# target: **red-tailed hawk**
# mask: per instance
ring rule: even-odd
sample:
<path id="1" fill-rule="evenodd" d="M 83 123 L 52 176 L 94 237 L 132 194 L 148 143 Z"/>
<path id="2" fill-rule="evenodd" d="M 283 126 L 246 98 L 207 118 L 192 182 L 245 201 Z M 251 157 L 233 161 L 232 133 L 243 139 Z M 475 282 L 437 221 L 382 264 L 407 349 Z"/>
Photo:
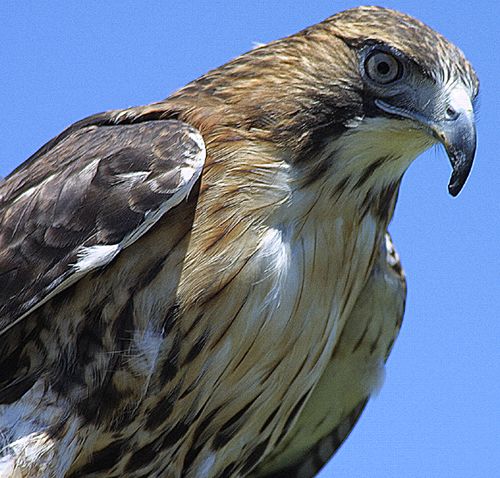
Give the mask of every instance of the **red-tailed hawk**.
<path id="1" fill-rule="evenodd" d="M 478 78 L 460 51 L 428 27 L 407 15 L 376 7 L 363 7 L 340 13 L 295 35 L 259 47 L 196 80 L 162 102 L 98 115 L 79 121 L 48 143 L 0 183 L 0 477 L 312 477 L 331 456 L 350 432 L 376 385 L 401 323 L 405 297 L 404 274 L 386 229 L 392 216 L 402 175 L 416 156 L 437 142 L 444 144 L 453 169 L 448 191 L 456 196 L 469 175 L 476 144 L 473 104 L 478 92 Z"/>

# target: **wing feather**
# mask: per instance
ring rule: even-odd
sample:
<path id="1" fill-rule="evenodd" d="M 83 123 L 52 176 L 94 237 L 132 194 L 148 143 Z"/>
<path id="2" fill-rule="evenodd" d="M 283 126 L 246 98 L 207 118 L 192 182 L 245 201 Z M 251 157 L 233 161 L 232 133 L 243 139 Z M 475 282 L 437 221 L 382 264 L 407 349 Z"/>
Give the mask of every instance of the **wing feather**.
<path id="1" fill-rule="evenodd" d="M 146 121 L 134 124 L 103 125 L 100 119 L 95 124 L 86 120 L 80 128 L 71 127 L 68 131 L 49 143 L 6 178 L 0 185 L 0 335 L 55 295 L 70 286 L 90 271 L 108 265 L 125 248 L 139 239 L 167 212 L 187 197 L 201 174 L 206 154 L 203 140 L 199 132 L 188 124 L 175 120 Z"/>

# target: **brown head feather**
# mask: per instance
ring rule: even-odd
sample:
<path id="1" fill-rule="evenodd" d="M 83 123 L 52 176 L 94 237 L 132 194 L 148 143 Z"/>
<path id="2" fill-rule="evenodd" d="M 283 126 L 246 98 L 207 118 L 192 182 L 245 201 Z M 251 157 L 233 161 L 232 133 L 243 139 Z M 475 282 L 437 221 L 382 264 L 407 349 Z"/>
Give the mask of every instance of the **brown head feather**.
<path id="1" fill-rule="evenodd" d="M 158 106 L 178 112 L 183 119 L 193 122 L 204 133 L 229 127 L 238 131 L 238 137 L 272 141 L 289 151 L 292 159 L 305 154 L 322 137 L 341 134 L 350 120 L 363 115 L 363 83 L 359 69 L 359 51 L 366 43 L 384 43 L 399 50 L 416 63 L 425 76 L 436 82 L 460 79 L 476 97 L 479 85 L 477 77 L 461 51 L 442 36 L 421 22 L 400 12 L 379 7 L 359 7 L 342 12 L 286 38 L 258 47 L 209 72 L 180 90 Z"/>

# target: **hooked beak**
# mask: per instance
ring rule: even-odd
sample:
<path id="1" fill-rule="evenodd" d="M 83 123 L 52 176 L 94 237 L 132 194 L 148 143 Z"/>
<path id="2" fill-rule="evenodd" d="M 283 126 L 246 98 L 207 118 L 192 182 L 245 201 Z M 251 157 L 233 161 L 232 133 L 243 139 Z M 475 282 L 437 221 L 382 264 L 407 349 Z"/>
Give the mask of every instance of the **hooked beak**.
<path id="1" fill-rule="evenodd" d="M 416 121 L 422 126 L 444 146 L 452 166 L 453 171 L 448 186 L 449 193 L 453 196 L 457 196 L 462 189 L 471 171 L 476 149 L 476 130 L 473 106 L 468 92 L 462 87 L 456 87 L 447 97 L 445 107 L 438 99 L 437 103 L 430 101 L 422 111 L 414 111 L 395 107 L 381 100 L 375 100 L 377 106 L 389 113 Z"/>
<path id="2" fill-rule="evenodd" d="M 471 170 L 475 154 L 476 146 L 476 130 L 473 109 L 457 109 L 450 107 L 449 113 L 454 117 L 429 125 L 436 138 L 443 144 L 449 158 L 453 171 L 448 186 L 449 193 L 453 196 L 457 196 L 462 189 L 468 177 Z"/>

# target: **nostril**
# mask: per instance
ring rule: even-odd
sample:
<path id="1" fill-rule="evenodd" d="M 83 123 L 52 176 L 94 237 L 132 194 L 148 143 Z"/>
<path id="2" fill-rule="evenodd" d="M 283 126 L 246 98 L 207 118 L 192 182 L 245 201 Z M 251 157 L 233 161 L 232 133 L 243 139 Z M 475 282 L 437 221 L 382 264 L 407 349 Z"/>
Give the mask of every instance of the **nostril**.
<path id="1" fill-rule="evenodd" d="M 456 110 L 453 107 L 449 106 L 448 107 L 445 113 L 448 120 L 453 120 L 457 118 L 458 114 Z"/>

